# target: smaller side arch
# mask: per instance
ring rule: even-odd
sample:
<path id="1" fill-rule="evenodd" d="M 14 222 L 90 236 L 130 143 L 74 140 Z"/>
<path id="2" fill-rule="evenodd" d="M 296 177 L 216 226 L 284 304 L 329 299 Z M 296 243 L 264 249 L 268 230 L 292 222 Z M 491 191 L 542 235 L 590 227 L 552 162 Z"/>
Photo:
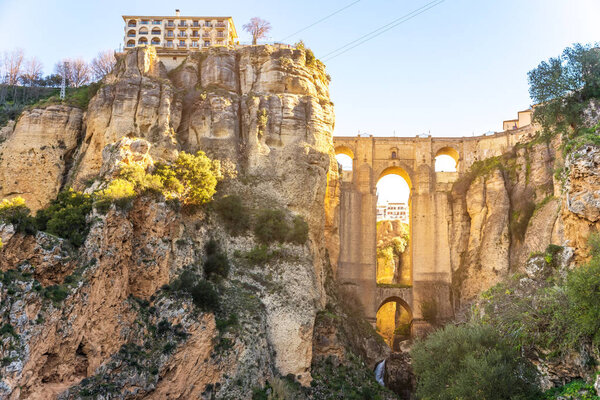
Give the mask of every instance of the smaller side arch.
<path id="1" fill-rule="evenodd" d="M 460 154 L 455 148 L 448 146 L 440 148 L 436 153 L 434 158 L 436 163 L 435 171 L 442 171 L 442 168 L 438 166 L 438 161 L 444 159 L 448 160 L 448 156 L 454 160 L 454 171 L 445 171 L 448 172 L 454 172 L 458 171 L 458 169 L 460 158 Z M 445 156 L 441 159 L 437 158 L 441 156 Z"/>
<path id="2" fill-rule="evenodd" d="M 388 303 L 393 302 L 399 303 L 403 308 L 407 310 L 409 314 L 411 319 L 413 318 L 413 314 L 409 304 L 400 297 L 396 296 L 390 296 L 385 299 L 378 305 L 377 310 L 381 309 L 381 307 Z"/>

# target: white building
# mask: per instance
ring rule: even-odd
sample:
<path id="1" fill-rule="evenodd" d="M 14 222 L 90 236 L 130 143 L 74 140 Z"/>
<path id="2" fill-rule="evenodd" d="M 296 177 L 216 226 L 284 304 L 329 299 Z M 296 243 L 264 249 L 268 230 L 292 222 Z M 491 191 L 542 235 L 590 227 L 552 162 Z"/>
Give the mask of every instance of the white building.
<path id="1" fill-rule="evenodd" d="M 399 220 L 404 223 L 409 224 L 409 209 L 407 203 L 395 203 L 389 202 L 385 204 L 377 204 L 377 221 L 384 220 Z"/>

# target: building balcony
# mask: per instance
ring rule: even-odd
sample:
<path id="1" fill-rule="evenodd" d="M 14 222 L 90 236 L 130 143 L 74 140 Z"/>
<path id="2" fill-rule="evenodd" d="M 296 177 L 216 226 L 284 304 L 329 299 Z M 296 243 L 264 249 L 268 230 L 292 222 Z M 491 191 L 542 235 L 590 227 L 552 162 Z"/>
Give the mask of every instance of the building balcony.
<path id="1" fill-rule="evenodd" d="M 180 33 L 176 36 L 179 38 L 186 38 L 188 37 L 187 33 Z"/>
<path id="2" fill-rule="evenodd" d="M 189 26 L 193 29 L 200 29 L 202 26 L 199 24 L 193 24 Z"/>
<path id="3" fill-rule="evenodd" d="M 175 24 L 173 23 L 165 23 L 164 25 L 167 29 L 167 27 L 170 28 L 174 28 L 175 26 Z"/>
<path id="4" fill-rule="evenodd" d="M 187 48 L 187 44 L 178 44 L 177 47 L 180 48 Z"/>
<path id="5" fill-rule="evenodd" d="M 224 30 L 226 27 L 227 26 L 223 23 L 218 23 L 214 26 L 219 30 Z"/>
<path id="6" fill-rule="evenodd" d="M 202 36 L 202 38 L 211 38 L 211 35 L 208 33 L 203 33 Z"/>
<path id="7" fill-rule="evenodd" d="M 187 23 L 178 23 L 177 25 L 178 27 L 182 27 L 186 28 L 188 27 Z"/>
<path id="8" fill-rule="evenodd" d="M 200 34 L 199 36 L 198 32 L 195 32 L 191 34 L 190 37 L 193 38 L 200 38 Z"/>
<path id="9" fill-rule="evenodd" d="M 161 25 L 162 23 L 162 21 L 158 21 L 158 20 L 156 21 L 152 21 L 152 25 Z"/>
<path id="10" fill-rule="evenodd" d="M 149 23 L 149 21 L 140 21 L 140 24 L 143 25 L 148 25 Z"/>
<path id="11" fill-rule="evenodd" d="M 175 39 L 175 35 L 172 35 L 166 34 L 165 33 L 164 38 L 171 39 Z"/>
<path id="12" fill-rule="evenodd" d="M 225 38 L 225 35 L 223 33 L 219 33 L 215 36 L 218 38 Z"/>

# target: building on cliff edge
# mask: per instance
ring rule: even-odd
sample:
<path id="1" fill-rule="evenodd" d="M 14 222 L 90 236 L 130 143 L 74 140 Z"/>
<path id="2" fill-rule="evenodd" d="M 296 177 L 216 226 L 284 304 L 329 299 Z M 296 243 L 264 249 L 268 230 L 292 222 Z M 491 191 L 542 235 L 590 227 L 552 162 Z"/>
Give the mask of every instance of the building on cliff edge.
<path id="1" fill-rule="evenodd" d="M 124 49 L 150 45 L 155 46 L 158 54 L 177 56 L 187 52 L 215 46 L 233 46 L 238 36 L 232 17 L 188 16 L 180 16 L 180 10 L 176 10 L 175 16 L 144 16 L 122 15 L 125 24 L 124 31 Z"/>
<path id="2" fill-rule="evenodd" d="M 405 203 L 388 202 L 384 204 L 377 204 L 377 221 L 384 220 L 399 220 L 403 223 L 408 224 L 409 222 L 409 212 L 408 205 Z"/>

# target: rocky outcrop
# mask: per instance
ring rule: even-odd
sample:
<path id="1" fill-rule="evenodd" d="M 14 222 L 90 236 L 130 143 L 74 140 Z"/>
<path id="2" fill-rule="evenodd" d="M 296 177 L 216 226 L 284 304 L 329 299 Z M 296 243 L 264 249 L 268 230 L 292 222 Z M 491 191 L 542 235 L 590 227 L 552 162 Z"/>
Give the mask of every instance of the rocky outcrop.
<path id="1" fill-rule="evenodd" d="M 0 146 L 0 198 L 8 198 L 18 196 L 23 197 L 32 210 L 37 210 L 46 206 L 58 193 L 63 185 L 82 131 L 83 119 L 83 111 L 77 108 L 59 105 L 38 109 L 34 109 L 24 112 L 15 126 L 14 130 Z"/>
<path id="2" fill-rule="evenodd" d="M 405 400 L 411 400 L 416 389 L 416 381 L 412 369 L 410 357 L 407 353 L 400 352 L 391 354 L 386 360 L 384 377 L 384 381 L 387 388 L 398 394 L 400 399 Z"/>
<path id="3" fill-rule="evenodd" d="M 475 176 L 467 174 L 455 185 L 449 197 L 452 211 L 452 222 L 450 232 L 450 244 L 456 305 L 471 302 L 482 292 L 516 272 L 522 272 L 526 262 L 531 253 L 544 251 L 547 246 L 552 243 L 563 245 L 565 240 L 560 212 L 561 202 L 555 195 L 560 195 L 560 182 L 554 182 L 553 170 L 560 143 L 556 139 L 553 143 L 523 144 L 504 155 L 495 163 L 494 159 L 485 160 L 482 168 L 485 172 Z"/>
<path id="4" fill-rule="evenodd" d="M 589 145 L 582 147 L 567 157 L 565 166 L 568 171 L 565 187 L 565 195 L 563 203 L 562 218 L 565 222 L 564 234 L 570 241 L 570 246 L 575 248 L 578 261 L 585 260 L 588 254 L 587 245 L 587 239 L 591 233 L 597 231 L 600 226 L 600 147 Z"/>
<path id="5" fill-rule="evenodd" d="M 158 59 L 153 47 L 140 51 L 130 51 L 120 59 L 115 71 L 107 76 L 97 93 L 91 100 L 88 107 L 86 119 L 87 128 L 83 142 L 77 156 L 77 167 L 71 171 L 71 181 L 80 189 L 86 181 L 97 177 L 102 166 L 102 153 L 105 147 L 116 142 L 124 137 L 133 137 L 146 139 L 153 144 L 151 156 L 157 159 L 171 160 L 176 155 L 177 147 L 174 132 L 179 123 L 181 106 L 174 87 L 168 81 L 164 67 Z"/>
<path id="6" fill-rule="evenodd" d="M 304 217 L 310 227 L 307 245 L 286 244 L 277 249 L 278 257 L 255 266 L 242 257 L 259 245 L 251 233 L 232 236 L 214 215 L 205 212 L 185 213 L 149 196 L 138 198 L 129 209 L 110 208 L 107 215 L 88 215 L 92 227 L 85 243 L 78 249 L 70 248 L 66 242 L 41 233 L 34 237 L 16 233 L 13 226 L 3 226 L 0 268 L 16 278 L 15 285 L 0 287 L 3 296 L 13 293 L 11 302 L 3 303 L 0 315 L 14 326 L 15 335 L 7 345 L 15 347 L 14 362 L 2 368 L 2 393 L 13 398 L 75 398 L 89 392 L 119 398 L 180 398 L 208 396 L 219 398 L 251 398 L 251 387 L 262 387 L 269 377 L 291 375 L 305 386 L 310 383 L 315 318 L 327 301 L 325 281 L 331 269 L 325 244 L 337 241 L 336 215 L 325 215 L 324 202 L 336 203 L 338 173 L 332 146 L 333 108 L 328 96 L 328 79 L 320 67 L 307 65 L 304 50 L 253 46 L 238 50 L 214 49 L 191 56 L 181 66 L 167 74 L 152 48 L 137 49 L 124 55 L 90 102 L 84 118 L 82 110 L 62 107 L 34 110 L 23 116 L 2 149 L 4 155 L 12 141 L 29 133 L 24 121 L 38 113 L 52 120 L 71 110 L 72 118 L 53 126 L 46 144 L 61 149 L 57 142 L 73 137 L 62 154 L 66 161 L 56 167 L 53 190 L 44 190 L 45 205 L 66 184 L 89 192 L 101 187 L 125 165 L 137 164 L 150 169 L 154 163 L 172 161 L 179 151 L 203 151 L 227 164 L 233 173 L 219 187 L 218 195 L 238 194 L 252 213 L 265 207 Z M 183 268 L 201 271 L 205 244 L 210 237 L 217 239 L 231 262 L 230 278 L 219 284 L 221 318 L 236 315 L 233 329 L 223 328 L 222 321 L 162 287 L 175 279 Z M 46 178 L 29 174 L 31 187 L 42 188 Z M 23 164 L 27 154 L 11 152 L 11 165 Z M 154 332 L 165 328 L 164 338 Z"/>

